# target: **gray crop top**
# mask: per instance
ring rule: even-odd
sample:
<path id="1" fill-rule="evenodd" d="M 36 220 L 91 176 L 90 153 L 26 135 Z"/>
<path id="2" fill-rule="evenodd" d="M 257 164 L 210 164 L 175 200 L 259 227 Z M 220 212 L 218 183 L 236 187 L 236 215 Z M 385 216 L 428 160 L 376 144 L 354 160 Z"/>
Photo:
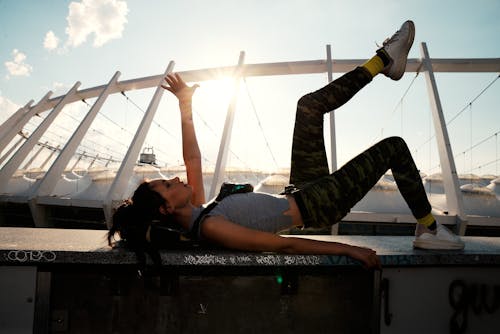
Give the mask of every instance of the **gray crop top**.
<path id="1" fill-rule="evenodd" d="M 289 209 L 289 204 L 287 198 L 282 195 L 273 195 L 265 193 L 253 192 L 230 195 L 225 198 L 207 214 L 203 217 L 200 224 L 200 228 L 197 232 L 199 238 L 202 239 L 200 232 L 202 223 L 204 219 L 210 216 L 221 216 L 230 221 L 239 225 L 253 229 L 267 232 L 276 233 L 292 226 L 292 217 L 282 213 Z M 190 223 L 190 228 L 192 228 L 194 222 L 201 213 L 204 207 L 194 208 Z"/>

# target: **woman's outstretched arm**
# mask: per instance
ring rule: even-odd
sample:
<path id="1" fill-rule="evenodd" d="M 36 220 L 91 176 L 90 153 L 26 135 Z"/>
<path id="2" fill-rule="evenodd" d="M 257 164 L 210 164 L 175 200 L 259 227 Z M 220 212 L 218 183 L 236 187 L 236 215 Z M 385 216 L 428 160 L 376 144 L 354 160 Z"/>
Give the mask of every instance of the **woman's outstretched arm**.
<path id="1" fill-rule="evenodd" d="M 205 203 L 205 196 L 202 172 L 202 159 L 195 131 L 192 114 L 192 97 L 198 85 L 195 85 L 191 87 L 186 84 L 178 74 L 168 74 L 165 80 L 169 86 L 162 85 L 163 88 L 173 93 L 178 98 L 181 115 L 183 159 L 186 167 L 187 178 L 187 182 L 193 189 L 193 195 L 191 201 L 193 205 L 198 206 Z"/>
<path id="2" fill-rule="evenodd" d="M 380 260 L 374 251 L 370 249 L 334 242 L 327 242 L 294 237 L 282 237 L 272 233 L 253 230 L 233 223 L 219 216 L 212 216 L 205 219 L 201 227 L 201 231 L 204 238 L 219 245 L 232 249 L 248 251 L 259 251 L 294 254 L 320 254 L 345 255 L 360 261 L 365 267 L 377 269 L 381 267 Z"/>

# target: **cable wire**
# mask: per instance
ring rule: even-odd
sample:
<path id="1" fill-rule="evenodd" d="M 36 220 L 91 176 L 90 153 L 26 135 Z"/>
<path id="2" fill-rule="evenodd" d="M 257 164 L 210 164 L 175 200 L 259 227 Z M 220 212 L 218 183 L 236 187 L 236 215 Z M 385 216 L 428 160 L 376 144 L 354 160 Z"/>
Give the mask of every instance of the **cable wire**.
<path id="1" fill-rule="evenodd" d="M 395 106 L 392 111 L 387 117 L 386 115 L 384 122 L 389 118 L 392 118 L 396 112 L 400 105 L 402 108 L 403 102 L 404 98 L 405 99 L 414 83 L 419 75 L 419 74 L 418 70 L 408 86 L 396 105 Z M 380 138 L 381 137 L 383 137 L 383 133 L 385 129 L 386 128 L 381 128 L 380 132 L 381 132 Z M 373 143 L 377 142 L 379 137 L 375 136 L 376 137 L 372 140 L 372 144 Z M 403 120 L 401 115 L 401 129 Z M 402 115 L 402 110 L 401 113 Z"/>
<path id="2" fill-rule="evenodd" d="M 500 77 L 500 74 L 491 82 L 474 98 L 463 108 L 449 120 L 446 124 L 447 126 L 449 125 L 473 103 L 490 88 Z"/>
<path id="3" fill-rule="evenodd" d="M 245 88 L 255 116 L 263 137 L 268 150 L 270 154 L 277 169 L 279 169 L 279 166 L 273 153 L 269 144 L 268 140 L 266 136 L 260 120 L 252 97 L 249 90 L 248 85 L 246 78 L 242 78 L 245 84 Z"/>

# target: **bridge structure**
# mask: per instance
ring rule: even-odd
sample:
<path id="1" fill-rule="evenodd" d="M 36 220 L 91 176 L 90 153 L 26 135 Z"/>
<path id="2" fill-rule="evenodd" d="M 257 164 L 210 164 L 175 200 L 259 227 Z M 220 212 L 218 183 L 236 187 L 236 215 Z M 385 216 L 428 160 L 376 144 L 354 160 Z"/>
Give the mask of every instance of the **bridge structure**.
<path id="1" fill-rule="evenodd" d="M 0 149 L 2 162 L 0 173 L 0 201 L 6 203 L 28 203 L 35 227 L 49 226 L 46 209 L 52 206 L 91 207 L 103 210 L 105 220 L 109 223 L 112 207 L 128 196 L 126 192 L 140 153 L 163 94 L 162 85 L 165 75 L 175 70 L 175 62 L 170 62 L 162 74 L 128 80 L 119 81 L 120 72 L 116 72 L 107 84 L 79 90 L 81 83 L 77 81 L 66 94 L 53 98 L 50 90 L 36 103 L 32 100 L 27 103 L 1 125 Z M 69 196 L 58 196 L 55 190 L 64 171 L 70 169 L 69 163 L 77 154 L 77 148 L 95 120 L 97 115 L 110 95 L 151 88 L 156 89 L 133 137 L 128 145 L 128 149 L 113 180 L 104 197 L 97 199 L 80 199 Z M 497 218 L 467 217 L 464 210 L 455 163 L 444 117 L 438 89 L 434 74 L 444 72 L 500 72 L 500 58 L 480 59 L 441 59 L 431 58 L 425 43 L 420 44 L 421 59 L 408 59 L 407 72 L 424 73 L 435 132 L 446 200 L 447 213 L 442 218 L 445 223 L 455 225 L 459 234 L 464 235 L 466 230 L 467 222 L 490 223 Z M 363 63 L 363 59 L 344 60 L 331 58 L 331 49 L 329 44 L 326 48 L 326 59 L 289 62 L 254 64 L 245 64 L 245 53 L 241 52 L 237 65 L 223 67 L 183 71 L 178 73 L 188 82 L 199 82 L 226 77 L 234 78 L 236 86 L 243 79 L 248 77 L 297 75 L 321 73 L 327 73 L 330 82 L 334 73 L 343 73 Z M 36 146 L 40 146 L 39 152 L 45 143 L 40 142 L 43 135 L 51 126 L 64 107 L 76 101 L 94 99 L 95 101 L 86 115 L 62 148 L 53 148 L 52 155 L 57 154 L 55 161 L 47 170 L 28 190 L 21 193 L 12 193 L 9 189 L 9 185 L 17 171 L 29 167 L 29 161 L 22 165 Z M 213 197 L 222 182 L 227 160 L 239 90 L 235 89 L 228 107 L 209 196 Z M 364 214 L 352 213 L 345 220 L 368 221 L 413 221 L 410 215 Z M 47 114 L 44 120 L 29 136 L 23 135 L 13 144 L 13 140 L 33 117 L 43 113 Z M 331 151 L 331 162 L 333 171 L 337 168 L 337 157 L 335 123 L 335 115 L 330 116 Z"/>
<path id="2" fill-rule="evenodd" d="M 120 248 L 110 248 L 105 241 L 105 231 L 93 230 L 52 229 L 48 217 L 53 208 L 92 208 L 100 211 L 104 221 L 109 221 L 113 206 L 126 198 L 137 161 L 163 94 L 163 77 L 174 70 L 175 64 L 170 61 L 163 74 L 121 81 L 119 71 L 104 85 L 83 89 L 77 81 L 66 94 L 54 98 L 49 91 L 36 104 L 32 99 L 0 126 L 0 209 L 0 225 L 9 226 L 9 205 L 21 205 L 21 210 L 28 211 L 33 223 L 31 227 L 0 227 L 0 327 L 10 331 L 43 333 L 150 332 L 194 333 L 205 332 L 274 332 L 305 333 L 330 331 L 380 333 L 463 332 L 468 329 L 484 333 L 496 333 L 499 316 L 500 237 L 463 236 L 467 247 L 462 251 L 422 251 L 411 249 L 411 236 L 301 236 L 368 247 L 377 250 L 383 266 L 383 271 L 368 271 L 346 256 L 291 255 L 243 253 L 214 249 L 192 248 L 161 252 L 162 268 L 144 277 L 137 277 L 137 254 Z M 116 173 L 100 199 L 92 199 L 58 195 L 57 189 L 64 171 L 73 168 L 70 162 L 101 109 L 111 95 L 153 88 L 154 93 Z M 424 73 L 442 172 L 442 184 L 447 210 L 439 220 L 455 227 L 462 236 L 470 225 L 498 225 L 500 218 L 493 216 L 476 217 L 466 213 L 434 73 L 500 73 L 500 58 L 482 59 L 438 59 L 430 57 L 426 44 L 421 43 L 419 59 L 409 59 L 406 72 Z M 334 73 L 344 73 L 363 63 L 364 59 L 331 59 L 331 48 L 326 46 L 326 59 L 262 64 L 245 64 L 245 53 L 241 53 L 236 65 L 178 72 L 188 82 L 198 82 L 226 77 L 234 78 L 236 86 L 243 78 L 327 73 L 330 82 Z M 62 147 L 50 147 L 41 139 L 65 106 L 77 101 L 95 99 L 85 117 Z M 37 145 L 42 149 L 50 148 L 57 158 L 28 189 L 17 193 L 11 190 L 13 178 L 34 160 L 29 155 Z M 236 89 L 228 107 L 210 191 L 212 196 L 222 181 L 227 161 L 238 94 Z M 344 220 L 360 222 L 414 222 L 410 215 L 398 213 L 352 212 Z M 335 119 L 330 117 L 332 170 L 337 169 Z M 47 116 L 29 137 L 21 131 L 33 117 L 43 113 Z"/>

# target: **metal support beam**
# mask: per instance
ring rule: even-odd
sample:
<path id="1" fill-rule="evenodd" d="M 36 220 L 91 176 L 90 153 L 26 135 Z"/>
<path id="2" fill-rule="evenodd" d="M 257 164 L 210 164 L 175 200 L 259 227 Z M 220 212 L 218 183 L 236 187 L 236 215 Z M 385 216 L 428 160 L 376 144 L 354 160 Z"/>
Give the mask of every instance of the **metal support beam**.
<path id="1" fill-rule="evenodd" d="M 48 141 L 47 140 L 44 144 L 40 145 L 39 144 L 40 148 L 37 151 L 26 163 L 21 169 L 25 170 L 29 168 L 29 167 L 33 162 L 39 155 L 43 150 L 48 143 Z"/>
<path id="2" fill-rule="evenodd" d="M 0 141 L 1 141 L 7 132 L 15 126 L 30 107 L 33 104 L 34 100 L 30 100 L 25 106 L 20 108 L 13 114 L 2 124 L 0 126 Z"/>
<path id="3" fill-rule="evenodd" d="M 336 141 L 335 113 L 331 112 L 329 113 L 330 119 L 330 132 L 331 154 L 331 170 L 332 172 L 336 171 L 338 167 L 337 164 Z M 331 46 L 327 44 L 326 48 L 327 54 L 327 69 L 328 83 L 331 83 L 333 80 L 333 64 L 331 50 Z"/>
<path id="4" fill-rule="evenodd" d="M 77 81 L 74 85 L 52 111 L 37 128 L 17 152 L 3 167 L 0 171 L 0 190 L 3 186 L 7 185 L 11 177 L 25 159 L 29 153 L 37 143 L 67 103 L 74 95 L 81 83 Z M 36 105 L 30 112 L 36 108 Z M 46 96 L 49 95 L 50 91 Z"/>
<path id="5" fill-rule="evenodd" d="M 175 64 L 172 60 L 168 65 L 163 75 L 156 83 L 156 90 L 143 118 L 139 126 L 127 152 L 106 197 L 105 201 L 103 204 L 104 211 L 108 225 L 108 228 L 111 221 L 111 213 L 114 202 L 122 200 L 128 183 L 133 173 L 133 168 L 139 155 L 142 146 L 145 140 L 159 104 L 164 90 L 161 85 L 164 81 L 164 77 L 173 70 Z"/>
<path id="6" fill-rule="evenodd" d="M 421 43 L 421 52 L 423 68 L 425 75 L 430 102 L 439 155 L 440 163 L 442 170 L 443 184 L 445 192 L 448 210 L 449 214 L 457 216 L 457 221 L 456 232 L 460 235 L 464 235 L 466 228 L 466 216 L 463 209 L 463 202 L 451 146 L 447 130 L 437 86 L 433 70 L 426 43 Z"/>
<path id="7" fill-rule="evenodd" d="M 238 64 L 233 74 L 234 86 L 233 94 L 227 111 L 226 118 L 217 158 L 213 181 L 210 189 L 209 198 L 215 197 L 217 191 L 222 183 L 223 174 L 225 171 L 228 155 L 229 146 L 230 142 L 237 100 L 241 79 L 241 71 L 244 61 L 245 55 L 244 51 L 240 51 Z"/>
<path id="8" fill-rule="evenodd" d="M 325 59 L 320 60 L 313 60 L 286 62 L 254 64 L 247 64 L 243 66 L 242 73 L 245 77 L 260 76 L 291 75 L 321 73 L 325 73 L 327 70 Z M 432 64 L 434 72 L 500 72 L 500 58 L 483 58 L 479 59 L 432 59 Z M 186 82 L 212 80 L 234 74 L 235 66 L 226 66 L 222 67 L 191 70 L 178 72 Z M 151 76 L 127 80 L 118 83 L 116 87 L 112 90 L 111 94 L 126 91 L 155 87 L 158 81 L 164 78 L 160 75 Z M 367 59 L 341 59 L 333 61 L 333 71 L 336 73 L 344 73 L 349 71 L 365 62 Z M 74 102 L 81 99 L 87 99 L 97 97 L 105 86 L 103 85 L 80 90 L 68 103 Z M 418 72 L 421 66 L 421 59 L 408 59 L 406 72 Z M 42 111 L 52 108 L 64 97 L 60 96 L 49 100 Z"/>
<path id="9" fill-rule="evenodd" d="M 38 103 L 26 112 L 18 119 L 16 123 L 6 128 L 6 132 L 1 136 L 0 143 L 0 152 L 4 150 L 4 149 L 11 141 L 23 128 L 30 119 L 39 112 L 43 110 L 47 106 L 48 100 L 52 94 L 52 91 L 48 91 L 45 95 Z"/>
<path id="10" fill-rule="evenodd" d="M 75 153 L 77 149 L 101 108 L 110 93 L 110 88 L 115 85 L 120 75 L 120 72 L 116 72 L 89 111 L 78 127 L 64 147 L 61 152 L 44 177 L 35 187 L 32 193 L 31 198 L 39 196 L 49 196 L 54 189 L 64 170 Z"/>
<path id="11" fill-rule="evenodd" d="M 85 154 L 86 152 L 84 151 L 83 153 L 79 155 L 79 156 L 73 165 L 70 169 L 70 171 L 74 170 Z"/>
<path id="12" fill-rule="evenodd" d="M 109 156 L 107 163 L 106 161 L 105 167 L 108 167 L 111 162 L 112 162 L 113 158 L 110 154 L 110 158 Z M 94 162 L 94 160 L 88 167 L 87 169 L 90 169 Z"/>
<path id="13" fill-rule="evenodd" d="M 99 158 L 99 154 L 96 154 L 96 155 L 92 160 L 88 167 L 87 166 L 87 170 L 91 168 L 94 164 L 97 159 Z M 77 166 L 75 164 L 75 167 L 73 169 Z"/>
<path id="14" fill-rule="evenodd" d="M 12 152 L 16 150 L 18 146 L 22 143 L 23 140 L 25 140 L 25 137 L 21 136 L 17 142 L 13 145 L 10 148 L 0 159 L 0 164 L 12 154 Z"/>
<path id="15" fill-rule="evenodd" d="M 53 148 L 51 153 L 49 155 L 39 167 L 39 169 L 43 170 L 45 167 L 56 153 L 61 150 L 59 149 L 61 145 L 57 145 L 57 147 Z"/>
<path id="16" fill-rule="evenodd" d="M 337 155 L 336 134 L 335 117 L 335 113 L 331 111 L 329 114 L 330 122 L 330 146 L 331 155 L 330 153 L 331 159 L 331 172 L 336 171 L 338 167 L 337 164 Z M 333 63 L 331 50 L 331 46 L 327 44 L 326 48 L 327 56 L 326 60 L 327 66 L 327 72 L 328 84 L 333 81 Z M 332 225 L 331 230 L 331 235 L 338 235 L 339 231 L 339 223 Z"/>

